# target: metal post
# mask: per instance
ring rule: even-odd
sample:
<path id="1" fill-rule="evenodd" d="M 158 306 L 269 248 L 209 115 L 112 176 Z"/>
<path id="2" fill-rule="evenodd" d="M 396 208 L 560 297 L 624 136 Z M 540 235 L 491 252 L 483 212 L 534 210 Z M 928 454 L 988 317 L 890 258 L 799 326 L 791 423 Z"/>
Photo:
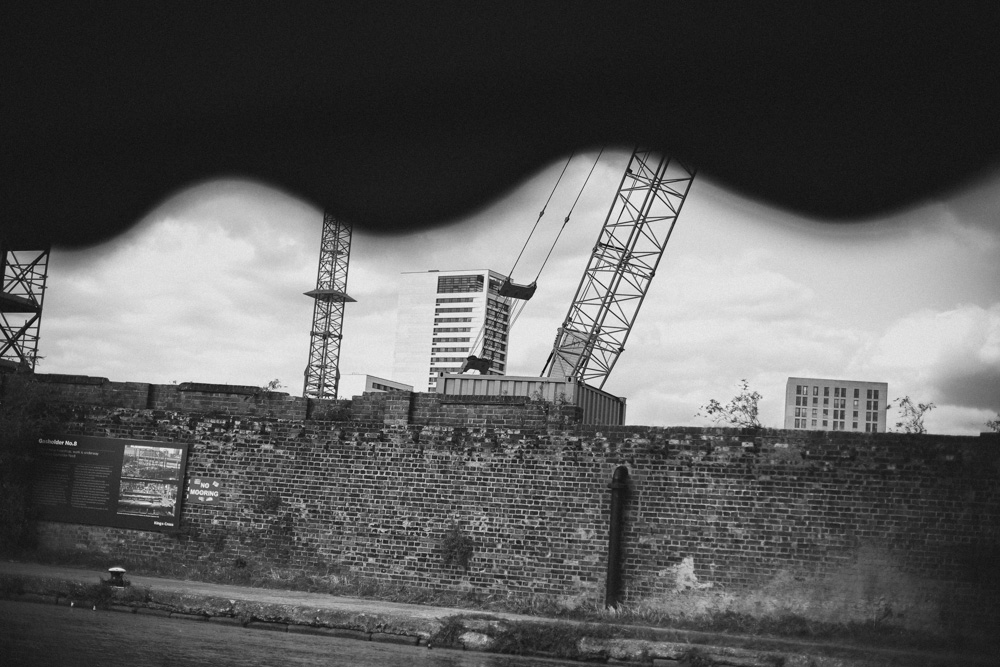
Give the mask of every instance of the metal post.
<path id="1" fill-rule="evenodd" d="M 624 520 L 625 500 L 628 484 L 628 470 L 626 466 L 619 466 L 615 471 L 608 487 L 611 491 L 609 541 L 605 604 L 609 608 L 615 607 L 621 602 L 622 584 L 622 577 L 621 570 L 623 551 L 622 539 L 624 527 Z"/>

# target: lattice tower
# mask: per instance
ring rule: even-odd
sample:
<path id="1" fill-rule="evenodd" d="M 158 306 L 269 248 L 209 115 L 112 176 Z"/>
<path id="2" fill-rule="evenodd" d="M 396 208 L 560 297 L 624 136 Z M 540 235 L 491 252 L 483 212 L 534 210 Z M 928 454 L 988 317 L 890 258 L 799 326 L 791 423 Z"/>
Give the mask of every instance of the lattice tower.
<path id="1" fill-rule="evenodd" d="M 342 338 L 343 319 L 345 303 L 356 301 L 346 294 L 352 229 L 350 224 L 338 219 L 329 211 L 324 214 L 316 289 L 304 294 L 314 299 L 314 308 L 310 339 L 309 360 L 305 372 L 303 396 L 308 398 L 327 399 L 336 398 L 340 376 L 338 365 Z"/>
<path id="2" fill-rule="evenodd" d="M 49 249 L 37 250 L 12 249 L 0 241 L 0 371 L 22 369 L 34 371 L 38 358 L 38 347 L 49 256 Z"/>

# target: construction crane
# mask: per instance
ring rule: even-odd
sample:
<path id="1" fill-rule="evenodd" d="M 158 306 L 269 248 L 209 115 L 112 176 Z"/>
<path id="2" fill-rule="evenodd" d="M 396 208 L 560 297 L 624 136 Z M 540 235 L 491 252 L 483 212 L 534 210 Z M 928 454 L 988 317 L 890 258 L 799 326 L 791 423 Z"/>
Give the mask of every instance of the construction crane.
<path id="1" fill-rule="evenodd" d="M 356 301 L 346 293 L 352 229 L 350 224 L 337 218 L 327 210 L 324 214 L 316 289 L 304 293 L 315 300 L 310 338 L 309 360 L 305 372 L 303 397 L 321 399 L 336 399 L 340 380 L 339 359 L 345 303 Z"/>
<path id="2" fill-rule="evenodd" d="M 621 354 L 697 171 L 677 159 L 637 148 L 633 153 L 569 310 L 557 332 L 554 344 L 543 371 L 543 376 L 575 378 L 602 388 Z"/>
<path id="3" fill-rule="evenodd" d="M 38 345 L 50 249 L 32 250 L 11 248 L 0 241 L 0 337 L 0 371 L 23 369 L 34 371 L 38 358 Z"/>

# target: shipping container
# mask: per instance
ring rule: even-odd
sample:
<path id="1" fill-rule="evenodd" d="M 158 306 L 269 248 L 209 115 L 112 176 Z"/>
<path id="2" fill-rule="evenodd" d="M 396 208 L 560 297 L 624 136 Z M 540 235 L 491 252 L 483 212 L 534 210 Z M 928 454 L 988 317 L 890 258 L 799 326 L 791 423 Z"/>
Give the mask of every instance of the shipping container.
<path id="1" fill-rule="evenodd" d="M 437 380 L 437 394 L 456 396 L 524 396 L 532 399 L 553 402 L 563 401 L 583 408 L 583 424 L 620 425 L 625 423 L 626 399 L 589 386 L 583 382 L 572 378 L 454 374 L 442 373 Z"/>

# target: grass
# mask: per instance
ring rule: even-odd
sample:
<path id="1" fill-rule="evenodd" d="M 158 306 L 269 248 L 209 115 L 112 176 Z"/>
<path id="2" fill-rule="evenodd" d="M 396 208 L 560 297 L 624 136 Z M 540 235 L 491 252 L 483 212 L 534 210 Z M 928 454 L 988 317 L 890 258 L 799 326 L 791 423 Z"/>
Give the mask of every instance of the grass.
<path id="1" fill-rule="evenodd" d="M 0 599 L 7 599 L 25 593 L 25 581 L 23 577 L 17 576 L 0 576 Z"/>
<path id="2" fill-rule="evenodd" d="M 65 552 L 35 552 L 29 559 L 34 562 L 105 569 L 113 565 L 124 567 L 130 574 L 160 576 L 188 580 L 262 588 L 297 590 L 347 597 L 443 607 L 482 612 L 509 612 L 537 617 L 578 621 L 613 628 L 633 627 L 662 628 L 733 634 L 759 638 L 779 638 L 838 642 L 858 645 L 934 649 L 963 647 L 961 638 L 944 638 L 903 629 L 881 622 L 826 623 L 792 615 L 759 617 L 731 612 L 717 612 L 696 617 L 674 617 L 645 605 L 623 605 L 613 610 L 605 609 L 599 602 L 568 609 L 551 596 L 489 592 L 475 589 L 457 591 L 405 585 L 330 568 L 277 567 L 248 557 L 230 558 L 210 557 L 192 564 L 183 564 L 176 561 Z M 543 637 L 520 637 L 506 652 L 516 652 L 517 642 L 536 646 L 547 639 Z M 552 653 L 562 655 L 570 649 L 554 647 Z M 15 582 L 0 582 L 4 586 L 16 586 Z M 595 636 L 592 627 L 587 635 Z"/>

